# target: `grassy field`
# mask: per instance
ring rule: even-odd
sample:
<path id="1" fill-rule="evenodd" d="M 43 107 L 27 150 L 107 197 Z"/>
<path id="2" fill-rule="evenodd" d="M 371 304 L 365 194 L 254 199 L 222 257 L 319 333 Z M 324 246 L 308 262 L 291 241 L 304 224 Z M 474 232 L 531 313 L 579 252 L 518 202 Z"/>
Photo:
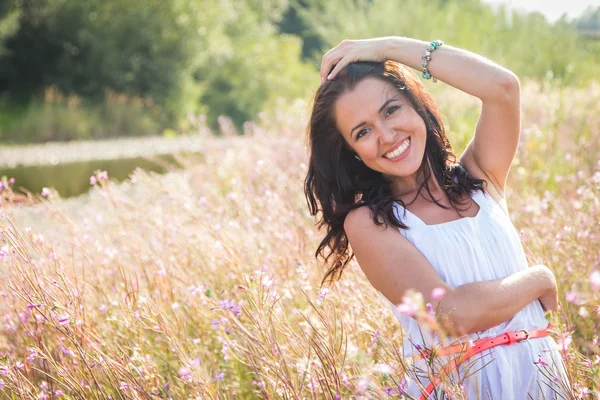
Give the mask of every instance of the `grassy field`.
<path id="1" fill-rule="evenodd" d="M 313 256 L 323 233 L 317 231 L 304 199 L 302 185 L 306 170 L 307 155 L 305 139 L 306 104 L 267 117 L 248 127 L 248 136 L 215 140 L 215 151 L 207 151 L 203 164 L 183 163 L 187 168 L 161 176 L 137 170 L 128 182 L 117 185 L 100 173 L 89 195 L 65 200 L 52 190 L 33 207 L 10 206 L 10 188 L 3 190 L 0 253 L 0 386 L 3 399 L 53 398 L 86 399 L 210 399 L 285 398 L 294 399 L 399 398 L 405 361 L 401 356 L 402 329 L 385 302 L 370 285 L 354 260 L 341 280 L 328 289 L 318 287 L 325 269 Z M 600 322 L 600 139 L 600 84 L 583 89 L 558 89 L 531 82 L 522 83 L 523 129 L 519 151 L 510 174 L 507 197 L 512 220 L 519 231 L 531 265 L 543 262 L 555 271 L 559 282 L 561 307 L 551 318 L 554 339 L 561 342 L 576 398 L 595 398 L 600 392 L 600 348 L 597 341 Z M 439 88 L 436 93 L 456 154 L 460 154 L 472 134 L 478 112 L 478 101 L 453 89 Z"/>

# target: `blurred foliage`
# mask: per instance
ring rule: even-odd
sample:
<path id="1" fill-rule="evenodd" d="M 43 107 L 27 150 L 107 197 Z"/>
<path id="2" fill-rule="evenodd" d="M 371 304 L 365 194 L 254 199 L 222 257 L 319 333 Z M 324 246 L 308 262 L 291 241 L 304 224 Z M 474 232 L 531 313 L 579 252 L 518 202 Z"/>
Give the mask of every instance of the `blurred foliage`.
<path id="1" fill-rule="evenodd" d="M 542 14 L 536 12 L 525 14 L 510 10 L 502 6 L 496 11 L 489 5 L 479 0 L 433 0 L 425 2 L 417 0 L 392 1 L 386 0 L 354 0 L 350 2 L 339 0 L 304 0 L 293 3 L 299 17 L 311 32 L 315 32 L 328 48 L 335 46 L 342 40 L 384 36 L 405 36 L 425 40 L 442 39 L 447 43 L 482 55 L 510 69 L 522 78 L 544 78 L 548 76 L 559 79 L 562 85 L 576 84 L 584 86 L 588 79 L 595 78 L 600 72 L 600 41 L 589 43 L 579 38 L 573 23 L 562 19 L 551 25 Z M 323 55 L 321 49 L 313 49 L 314 58 Z"/>
<path id="2" fill-rule="evenodd" d="M 4 140 L 23 141 L 66 140 L 125 135 L 155 134 L 180 127 L 188 113 L 206 113 L 209 126 L 217 131 L 219 115 L 231 116 L 239 131 L 245 121 L 256 119 L 259 112 L 276 106 L 278 98 L 290 99 L 309 96 L 307 88 L 317 89 L 319 61 L 323 53 L 343 39 L 398 35 L 427 40 L 441 37 L 446 43 L 478 53 L 513 70 L 519 77 L 548 80 L 559 86 L 574 85 L 583 86 L 600 74 L 600 42 L 597 35 L 600 8 L 590 8 L 577 20 L 569 21 L 564 18 L 551 25 L 540 13 L 521 14 L 501 7 L 497 11 L 480 0 L 387 1 L 383 0 L 175 0 L 170 1 L 150 0 L 143 2 L 131 0 L 4 0 L 0 5 L 0 135 Z M 66 97 L 80 99 L 74 116 L 66 116 L 74 110 L 53 102 L 56 125 L 43 127 L 44 120 L 33 115 L 46 115 L 48 108 L 43 102 L 48 87 Z M 125 108 L 117 120 L 96 117 L 115 93 L 137 101 L 140 107 Z M 131 132 L 121 123 L 125 118 L 133 128 Z"/>
<path id="3" fill-rule="evenodd" d="M 595 9 L 592 6 L 588 6 L 585 10 L 581 15 L 581 16 L 573 21 L 576 28 L 581 31 L 600 31 L 600 6 Z"/>

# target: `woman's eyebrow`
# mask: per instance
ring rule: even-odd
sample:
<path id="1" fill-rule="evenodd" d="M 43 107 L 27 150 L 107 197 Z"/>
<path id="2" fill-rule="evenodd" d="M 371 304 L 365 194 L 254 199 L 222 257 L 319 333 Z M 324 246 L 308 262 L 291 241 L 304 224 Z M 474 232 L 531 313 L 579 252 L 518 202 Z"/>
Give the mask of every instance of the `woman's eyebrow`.
<path id="1" fill-rule="evenodd" d="M 380 113 L 384 110 L 387 105 L 394 101 L 400 100 L 397 98 L 391 98 L 387 100 L 386 100 L 383 105 L 379 108 L 378 113 Z M 350 133 L 350 137 L 352 138 L 352 135 L 354 131 L 355 130 L 367 124 L 366 123 L 365 121 L 364 121 L 360 123 L 353 128 L 352 129 Z"/>

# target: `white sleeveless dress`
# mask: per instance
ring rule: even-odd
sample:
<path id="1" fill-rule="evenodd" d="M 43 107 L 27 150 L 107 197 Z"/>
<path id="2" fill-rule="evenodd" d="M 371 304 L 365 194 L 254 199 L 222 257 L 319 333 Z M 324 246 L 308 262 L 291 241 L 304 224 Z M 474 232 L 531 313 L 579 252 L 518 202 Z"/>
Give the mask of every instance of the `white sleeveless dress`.
<path id="1" fill-rule="evenodd" d="M 410 228 L 399 230 L 429 261 L 443 280 L 450 286 L 456 287 L 470 282 L 492 280 L 506 277 L 528 267 L 519 236 L 509 217 L 489 194 L 476 191 L 471 197 L 480 207 L 477 215 L 435 225 L 428 225 L 398 203 L 394 203 L 395 216 Z M 515 400 L 520 399 L 552 399 L 561 397 L 556 395 L 555 389 L 566 398 L 564 386 L 568 383 L 561 354 L 555 341 L 551 336 L 528 340 L 508 345 L 497 346 L 476 355 L 465 362 L 470 368 L 459 368 L 458 373 L 463 379 L 464 390 L 469 399 Z M 506 332 L 525 329 L 530 330 L 544 328 L 548 325 L 540 301 L 536 300 L 525 307 L 512 318 L 494 327 L 469 335 L 470 340 L 497 336 Z M 407 333 L 404 340 L 404 356 L 409 357 L 416 352 L 414 345 L 425 345 L 429 348 L 439 341 L 424 327 L 420 327 L 414 318 L 399 313 L 395 306 L 384 297 Z M 420 394 L 417 384 L 409 375 L 405 376 L 406 384 L 405 394 L 419 398 Z M 416 375 L 425 388 L 429 383 L 426 373 L 425 360 L 420 360 L 414 366 L 422 368 L 424 372 Z M 548 363 L 548 368 L 536 363 L 540 356 Z M 441 389 L 436 388 L 439 398 L 443 398 Z M 549 371 L 553 376 L 547 377 L 544 371 Z"/>

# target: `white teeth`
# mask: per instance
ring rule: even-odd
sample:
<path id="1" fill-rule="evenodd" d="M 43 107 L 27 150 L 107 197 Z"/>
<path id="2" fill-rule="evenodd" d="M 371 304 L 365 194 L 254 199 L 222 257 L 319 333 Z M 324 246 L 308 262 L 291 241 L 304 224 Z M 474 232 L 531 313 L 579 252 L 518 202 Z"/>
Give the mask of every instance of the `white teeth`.
<path id="1" fill-rule="evenodd" d="M 403 153 L 409 146 L 409 138 L 404 141 L 402 145 L 401 145 L 395 150 L 384 155 L 385 158 L 391 159 L 396 157 Z"/>

